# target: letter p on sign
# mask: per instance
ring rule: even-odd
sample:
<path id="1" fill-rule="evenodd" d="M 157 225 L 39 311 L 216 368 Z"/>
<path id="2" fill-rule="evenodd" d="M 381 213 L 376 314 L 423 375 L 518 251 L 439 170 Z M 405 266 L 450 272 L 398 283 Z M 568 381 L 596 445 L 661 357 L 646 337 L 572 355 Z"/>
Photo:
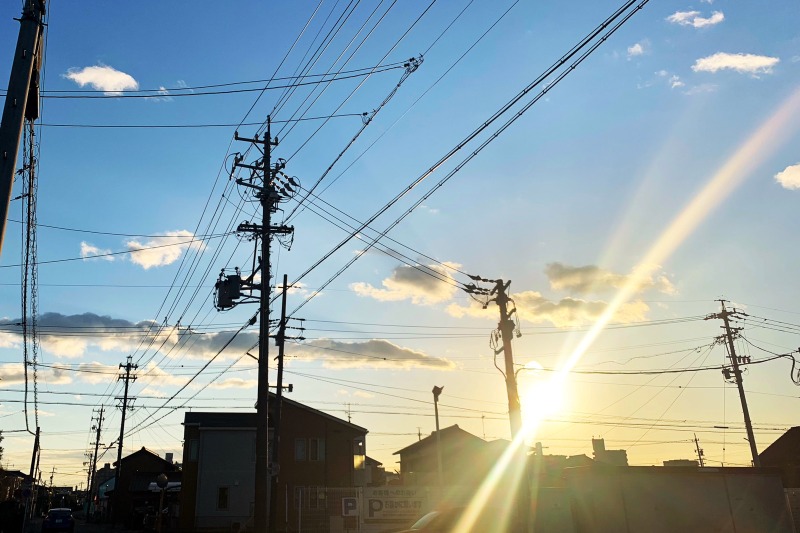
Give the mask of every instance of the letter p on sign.
<path id="1" fill-rule="evenodd" d="M 342 500 L 342 516 L 358 516 L 358 498 L 354 497 L 343 497 Z"/>

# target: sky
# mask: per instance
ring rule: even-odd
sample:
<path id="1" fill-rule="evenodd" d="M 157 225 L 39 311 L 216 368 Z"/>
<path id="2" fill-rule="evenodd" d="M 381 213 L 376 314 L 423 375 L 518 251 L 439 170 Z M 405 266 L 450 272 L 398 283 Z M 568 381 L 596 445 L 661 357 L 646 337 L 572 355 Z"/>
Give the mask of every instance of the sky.
<path id="1" fill-rule="evenodd" d="M 294 236 L 272 244 L 273 286 L 286 274 L 291 282 L 287 305 L 297 339 L 286 344 L 286 381 L 294 386 L 290 398 L 367 428 L 367 452 L 390 471 L 400 468 L 393 453 L 434 430 L 432 386 L 443 386 L 439 420 L 489 440 L 510 438 L 505 387 L 490 341 L 499 316 L 495 303 L 484 306 L 462 290 L 472 276 L 509 281 L 518 321 L 513 347 L 524 417 L 543 420 L 529 437 L 551 455 L 591 454 L 591 437 L 603 437 L 608 449 L 625 449 L 632 465 L 695 457 L 695 434 L 709 464 L 748 465 L 750 460 L 737 388 L 721 375 L 728 354 L 720 342 L 719 298 L 741 311 L 736 351 L 750 360 L 743 377 L 759 451 L 796 423 L 798 395 L 791 357 L 761 360 L 799 352 L 800 310 L 796 304 L 798 197 L 800 193 L 800 13 L 790 1 L 649 1 L 557 84 L 558 71 L 528 91 L 491 125 L 470 136 L 623 4 L 615 1 L 354 1 L 238 2 L 236 11 L 221 2 L 70 3 L 52 0 L 49 7 L 38 145 L 38 367 L 29 367 L 27 404 L 20 328 L 23 233 L 21 201 L 13 200 L 0 265 L 0 423 L 4 467 L 28 471 L 36 421 L 42 430 L 40 470 L 57 485 L 84 485 L 94 409 L 105 408 L 100 465 L 115 460 L 120 421 L 118 367 L 128 357 L 139 366 L 130 392 L 136 399 L 126 421 L 125 449 L 182 455 L 182 413 L 191 410 L 252 411 L 256 393 L 256 362 L 245 354 L 257 343 L 258 325 L 243 328 L 258 307 L 246 303 L 221 313 L 214 308 L 214 284 L 221 271 L 252 273 L 255 243 L 234 231 L 240 222 L 260 220 L 257 203 L 230 179 L 234 153 L 253 163 L 255 153 L 233 136 L 261 134 L 268 115 L 279 141 L 272 157 L 286 159 L 285 171 L 315 196 L 288 198 L 275 218 L 294 227 Z M 19 1 L 0 8 L 0 79 L 8 79 L 18 27 Z M 374 247 L 369 240 L 392 228 Z M 411 57 L 422 63 L 406 73 Z"/>

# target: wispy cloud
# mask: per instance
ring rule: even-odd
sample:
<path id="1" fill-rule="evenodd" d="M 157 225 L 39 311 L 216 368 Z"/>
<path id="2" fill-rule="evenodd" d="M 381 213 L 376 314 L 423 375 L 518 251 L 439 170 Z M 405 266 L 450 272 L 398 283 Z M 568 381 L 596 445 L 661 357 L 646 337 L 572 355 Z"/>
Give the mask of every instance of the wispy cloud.
<path id="1" fill-rule="evenodd" d="M 126 243 L 128 250 L 132 250 L 131 261 L 141 266 L 145 269 L 170 265 L 179 259 L 184 251 L 190 248 L 202 249 L 204 245 L 201 241 L 195 240 L 193 233 L 184 230 L 163 233 L 164 235 L 153 238 L 145 242 L 141 242 L 137 240 L 131 240 Z"/>
<path id="2" fill-rule="evenodd" d="M 684 26 L 691 26 L 695 28 L 701 28 L 715 25 L 724 21 L 724 14 L 720 11 L 715 11 L 708 17 L 703 17 L 699 11 L 678 11 L 666 18 L 668 22 Z"/>
<path id="3" fill-rule="evenodd" d="M 344 342 L 328 339 L 320 339 L 311 342 L 293 345 L 287 352 L 295 359 L 308 360 L 320 360 L 324 366 L 330 368 L 349 368 L 360 367 L 405 369 L 416 368 L 426 368 L 442 370 L 450 370 L 455 368 L 454 363 L 445 358 L 435 357 L 414 349 L 403 347 L 381 339 L 373 339 L 362 342 Z"/>
<path id="4" fill-rule="evenodd" d="M 721 52 L 703 58 L 697 59 L 691 70 L 697 72 L 709 72 L 713 73 L 723 70 L 733 70 L 740 73 L 747 73 L 752 75 L 772 73 L 773 67 L 779 63 L 780 58 L 752 54 L 738 53 L 734 54 Z"/>
<path id="5" fill-rule="evenodd" d="M 113 251 L 109 249 L 102 249 L 84 241 L 80 242 L 80 254 L 82 258 L 87 259 L 95 258 L 110 261 L 114 261 L 116 256 L 108 255 Z"/>
<path id="6" fill-rule="evenodd" d="M 560 290 L 575 294 L 585 294 L 614 291 L 633 282 L 637 292 L 653 289 L 666 294 L 674 294 L 676 289 L 664 272 L 657 272 L 659 266 L 643 267 L 630 274 L 619 274 L 601 268 L 595 265 L 577 266 L 566 265 L 559 262 L 547 264 L 545 273 L 553 290 Z"/>
<path id="7" fill-rule="evenodd" d="M 90 66 L 82 68 L 70 68 L 63 76 L 79 85 L 80 87 L 91 86 L 94 90 L 102 91 L 108 95 L 118 95 L 125 90 L 138 90 L 139 84 L 131 75 L 116 69 L 110 66 L 100 64 L 95 66 Z"/>
<path id="8" fill-rule="evenodd" d="M 713 93 L 718 89 L 718 85 L 710 83 L 705 83 L 693 86 L 684 91 L 685 95 L 693 96 L 693 95 Z"/>
<path id="9" fill-rule="evenodd" d="M 411 300 L 414 304 L 423 305 L 431 305 L 452 299 L 457 289 L 456 284 L 451 274 L 451 270 L 441 265 L 432 264 L 422 269 L 404 265 L 396 267 L 391 276 L 382 281 L 383 288 L 377 288 L 367 283 L 354 283 L 349 286 L 359 295 L 382 301 L 394 301 Z M 450 267 L 457 268 L 461 266 L 454 263 L 444 263 Z"/>
<path id="10" fill-rule="evenodd" d="M 22 363 L 14 363 L 12 364 L 4 364 L 0 365 L 0 379 L 5 386 L 14 385 L 25 383 L 25 373 Z M 40 368 L 37 373 L 40 380 L 50 385 L 58 385 L 71 383 L 72 379 L 69 372 L 63 368 L 59 367 L 53 368 Z"/>
<path id="11" fill-rule="evenodd" d="M 774 178 L 780 185 L 786 189 L 793 190 L 800 189 L 800 163 L 786 167 L 783 171 L 776 174 Z"/>
<path id="12" fill-rule="evenodd" d="M 597 300 L 587 300 L 570 297 L 554 300 L 546 298 L 540 293 L 535 291 L 526 291 L 521 293 L 514 293 L 513 297 L 519 318 L 530 323 L 549 323 L 557 327 L 570 327 L 586 325 L 594 322 L 607 310 L 608 302 Z M 615 321 L 623 323 L 639 322 L 645 319 L 650 306 L 640 301 L 633 301 L 622 305 L 617 310 L 614 316 Z M 496 310 L 486 309 L 476 302 L 466 306 L 453 303 L 447 309 L 448 313 L 456 317 L 471 316 L 496 319 Z"/>

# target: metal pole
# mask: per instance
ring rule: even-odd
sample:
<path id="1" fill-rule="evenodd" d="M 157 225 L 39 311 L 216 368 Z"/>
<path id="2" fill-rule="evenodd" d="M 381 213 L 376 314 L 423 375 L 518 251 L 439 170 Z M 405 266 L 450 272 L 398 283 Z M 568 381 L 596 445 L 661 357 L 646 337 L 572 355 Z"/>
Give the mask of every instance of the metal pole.
<path id="1" fill-rule="evenodd" d="M 724 300 L 720 300 L 722 310 L 719 316 L 723 319 L 729 350 L 729 357 L 732 363 L 734 370 L 734 375 L 741 402 L 749 445 L 752 457 L 753 467 L 760 467 L 760 459 L 757 450 L 757 448 L 743 385 L 742 375 L 735 349 L 733 341 L 733 337 L 728 318 L 730 313 L 726 310 Z"/>
<path id="2" fill-rule="evenodd" d="M 13 185 L 17 158 L 24 121 L 26 117 L 32 120 L 38 117 L 38 73 L 37 62 L 41 61 L 41 39 L 45 9 L 45 0 L 27 0 L 22 12 L 20 28 L 0 125 L 0 254 L 2 249 Z M 31 96 L 30 89 L 33 84 L 35 93 Z"/>

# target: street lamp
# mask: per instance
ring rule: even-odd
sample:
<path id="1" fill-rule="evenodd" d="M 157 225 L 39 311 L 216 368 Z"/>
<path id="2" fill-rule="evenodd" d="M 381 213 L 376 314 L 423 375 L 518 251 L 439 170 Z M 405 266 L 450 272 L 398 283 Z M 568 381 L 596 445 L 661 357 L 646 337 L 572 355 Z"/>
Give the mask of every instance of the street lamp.
<path id="1" fill-rule="evenodd" d="M 434 386 L 432 391 L 434 400 L 435 413 L 436 435 L 437 458 L 438 476 L 438 483 L 440 491 L 440 499 L 443 485 L 443 477 L 442 460 L 441 445 L 439 421 L 438 408 L 438 399 L 443 390 L 443 386 L 441 387 Z"/>
<path id="2" fill-rule="evenodd" d="M 161 489 L 160 500 L 159 506 L 157 511 L 156 528 L 157 533 L 161 533 L 162 527 L 162 518 L 163 512 L 164 500 L 166 489 L 168 485 L 168 478 L 163 472 L 157 476 L 156 481 L 156 485 Z"/>

